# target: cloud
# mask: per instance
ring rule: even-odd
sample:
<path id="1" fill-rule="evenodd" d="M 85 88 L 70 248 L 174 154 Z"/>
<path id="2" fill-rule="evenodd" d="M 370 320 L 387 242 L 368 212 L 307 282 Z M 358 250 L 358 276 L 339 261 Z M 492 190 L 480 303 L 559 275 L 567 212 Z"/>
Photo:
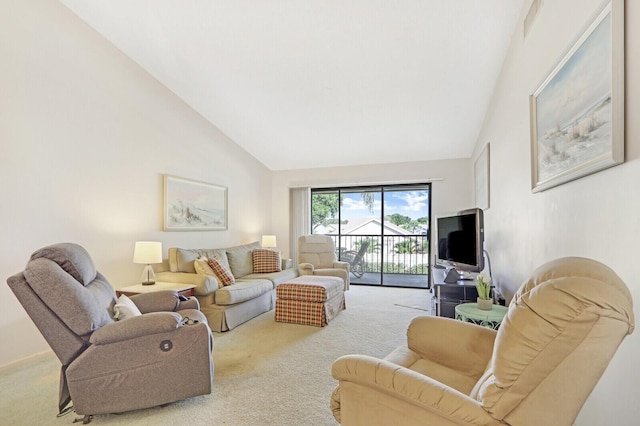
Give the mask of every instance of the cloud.
<path id="1" fill-rule="evenodd" d="M 401 192 L 393 195 L 394 197 L 404 202 L 405 203 L 397 206 L 401 211 L 415 212 L 419 212 L 421 211 L 426 213 L 428 210 L 428 204 L 429 196 L 428 192 L 424 191 L 411 191 L 409 192 Z"/>
<path id="2" fill-rule="evenodd" d="M 342 208 L 348 210 L 362 210 L 369 211 L 368 206 L 364 203 L 362 199 L 358 197 L 354 198 L 344 196 L 342 203 Z M 379 199 L 375 199 L 373 205 L 374 211 L 379 211 L 381 207 L 381 203 Z"/>

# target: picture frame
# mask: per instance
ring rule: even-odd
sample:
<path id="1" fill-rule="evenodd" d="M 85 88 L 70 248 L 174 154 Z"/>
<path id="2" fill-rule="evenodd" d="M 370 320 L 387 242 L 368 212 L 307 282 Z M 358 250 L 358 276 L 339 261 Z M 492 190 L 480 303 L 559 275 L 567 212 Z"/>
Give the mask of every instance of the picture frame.
<path id="1" fill-rule="evenodd" d="M 531 155 L 531 186 L 534 193 L 542 191 L 608 168 L 624 162 L 624 0 L 609 0 L 530 97 Z"/>
<path id="2" fill-rule="evenodd" d="M 227 208 L 227 187 L 170 175 L 164 175 L 164 209 L 163 214 L 164 220 L 163 231 L 203 231 L 226 230 L 228 213 Z"/>
<path id="3" fill-rule="evenodd" d="M 486 210 L 490 208 L 490 145 L 488 142 L 476 160 L 474 167 L 475 177 L 475 195 L 476 207 Z"/>

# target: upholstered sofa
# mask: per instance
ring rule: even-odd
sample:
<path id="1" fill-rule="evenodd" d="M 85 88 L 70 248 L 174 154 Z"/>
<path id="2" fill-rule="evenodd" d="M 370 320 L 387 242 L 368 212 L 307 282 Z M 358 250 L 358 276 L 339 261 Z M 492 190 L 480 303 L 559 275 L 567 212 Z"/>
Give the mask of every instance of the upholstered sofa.
<path id="1" fill-rule="evenodd" d="M 207 316 L 211 330 L 218 332 L 227 331 L 261 314 L 269 311 L 275 307 L 275 289 L 277 285 L 298 276 L 298 269 L 294 268 L 282 261 L 278 272 L 256 273 L 253 261 L 254 251 L 262 249 L 259 242 L 225 248 L 207 249 L 195 249 L 169 248 L 168 257 L 161 266 L 155 268 L 157 281 L 191 284 L 195 285 L 195 294 L 200 304 L 201 311 Z M 220 263 L 229 269 L 236 283 L 221 286 L 219 278 L 213 275 L 208 275 L 196 272 L 195 261 L 202 257 L 219 259 Z"/>

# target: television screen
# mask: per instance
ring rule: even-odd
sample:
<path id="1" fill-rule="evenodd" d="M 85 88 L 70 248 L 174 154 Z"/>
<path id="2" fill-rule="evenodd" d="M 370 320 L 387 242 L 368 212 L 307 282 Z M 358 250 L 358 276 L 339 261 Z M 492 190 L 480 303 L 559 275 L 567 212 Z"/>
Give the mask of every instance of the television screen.
<path id="1" fill-rule="evenodd" d="M 483 212 L 481 209 L 471 209 L 452 214 L 439 216 L 437 220 L 438 251 L 438 260 L 442 263 L 448 264 L 459 270 L 479 272 L 484 268 L 483 237 L 484 237 Z"/>

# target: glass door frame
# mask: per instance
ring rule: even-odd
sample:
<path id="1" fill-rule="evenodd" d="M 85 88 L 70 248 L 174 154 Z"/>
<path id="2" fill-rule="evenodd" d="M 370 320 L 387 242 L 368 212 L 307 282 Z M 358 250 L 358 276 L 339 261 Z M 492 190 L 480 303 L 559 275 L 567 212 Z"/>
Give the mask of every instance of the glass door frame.
<path id="1" fill-rule="evenodd" d="M 430 182 L 424 183 L 396 184 L 360 185 L 320 188 L 311 189 L 312 201 L 314 194 L 333 193 L 337 195 L 337 223 L 335 227 L 336 233 L 329 233 L 335 240 L 338 259 L 344 258 L 347 254 L 352 257 L 357 250 L 352 250 L 353 244 L 341 244 L 345 238 L 357 238 L 360 243 L 364 238 L 378 239 L 380 252 L 376 257 L 378 282 L 372 282 L 360 281 L 352 276 L 352 284 L 384 286 L 393 286 L 413 288 L 429 288 L 431 268 L 430 254 L 431 250 L 430 237 L 432 226 L 431 206 L 432 194 L 432 186 Z M 423 228 L 421 234 L 393 235 L 385 234 L 385 194 L 411 190 L 426 191 L 428 195 L 427 212 L 428 219 L 426 232 Z M 344 193 L 375 192 L 380 193 L 380 217 L 380 232 L 376 235 L 343 234 L 343 207 Z M 405 272 L 397 273 L 386 271 L 389 266 L 385 264 L 386 259 L 399 256 L 397 252 L 391 253 L 387 247 L 390 241 L 396 241 L 397 237 L 401 243 L 409 243 L 409 253 L 404 253 L 410 257 L 422 258 L 424 263 L 416 263 L 409 267 L 424 271 L 413 274 L 416 278 L 424 275 L 425 279 L 423 284 L 421 279 L 416 279 L 414 285 L 406 284 L 385 284 L 385 275 L 412 275 Z M 391 250 L 395 249 L 398 243 L 392 243 Z M 311 233 L 313 233 L 314 224 L 312 218 Z M 345 247 L 350 247 L 349 252 L 345 251 Z M 422 256 L 411 256 L 422 253 Z M 426 247 L 426 255 L 423 253 Z"/>

